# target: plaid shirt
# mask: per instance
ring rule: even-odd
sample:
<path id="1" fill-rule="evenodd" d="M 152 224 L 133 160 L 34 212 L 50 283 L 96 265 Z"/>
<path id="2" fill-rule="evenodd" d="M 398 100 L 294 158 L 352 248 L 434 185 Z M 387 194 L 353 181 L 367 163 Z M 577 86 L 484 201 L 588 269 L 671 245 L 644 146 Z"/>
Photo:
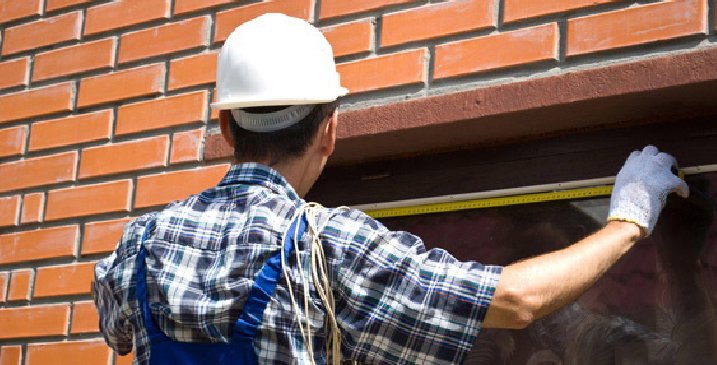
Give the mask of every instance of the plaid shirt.
<path id="1" fill-rule="evenodd" d="M 96 264 L 94 292 L 102 331 L 108 344 L 122 355 L 131 351 L 134 343 L 136 364 L 147 364 L 151 350 L 135 296 L 136 262 L 140 238 L 149 219 L 156 219 L 156 230 L 145 243 L 148 287 L 152 315 L 164 333 L 178 341 L 228 341 L 235 322 L 253 284 L 253 278 L 269 257 L 277 252 L 292 215 L 303 201 L 279 173 L 263 165 L 248 163 L 233 166 L 217 186 L 168 206 L 164 210 L 139 217 L 127 225 L 116 252 Z M 426 251 L 420 238 L 405 232 L 395 232 L 359 211 L 346 208 L 324 208 L 317 217 L 336 302 L 337 317 L 342 333 L 342 353 L 345 359 L 368 363 L 411 364 L 438 364 L 461 363 L 473 344 L 499 279 L 501 267 L 458 261 L 445 251 L 438 249 Z M 286 364 L 307 362 L 308 355 L 292 311 L 286 284 L 282 278 L 266 310 L 254 347 L 260 363 Z M 326 364 L 323 323 L 325 311 L 311 285 L 309 318 L 313 325 L 314 351 L 317 364 Z M 303 298 L 302 285 L 293 253 L 289 262 L 295 298 Z M 306 233 L 297 245 L 302 263 L 309 240 Z"/>

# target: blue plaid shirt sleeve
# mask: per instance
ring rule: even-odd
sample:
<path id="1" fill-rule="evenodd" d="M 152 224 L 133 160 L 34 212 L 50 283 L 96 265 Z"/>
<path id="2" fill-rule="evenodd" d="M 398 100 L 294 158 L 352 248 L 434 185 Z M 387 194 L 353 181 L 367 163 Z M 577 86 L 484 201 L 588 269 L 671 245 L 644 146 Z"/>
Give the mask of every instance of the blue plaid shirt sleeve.
<path id="1" fill-rule="evenodd" d="M 96 264 L 95 269 L 95 278 L 93 286 L 95 304 L 99 310 L 100 318 L 100 329 L 103 334 L 108 345 L 122 355 L 129 353 L 132 348 L 132 328 L 127 317 L 121 310 L 121 306 L 111 289 L 107 284 L 106 280 L 108 271 L 108 266 L 117 261 L 117 257 L 114 252 L 112 255 Z"/>
<path id="2" fill-rule="evenodd" d="M 426 250 L 420 238 L 407 232 L 390 231 L 379 222 L 358 211 L 353 210 L 340 213 L 329 219 L 327 233 L 333 240 L 344 242 L 342 259 L 336 261 L 335 270 L 338 296 L 337 307 L 344 337 L 344 356 L 366 363 L 417 364 L 444 364 L 461 363 L 472 347 L 494 293 L 502 268 L 498 266 L 486 266 L 473 262 L 460 262 L 443 249 Z"/>
<path id="3" fill-rule="evenodd" d="M 120 290 L 129 286 L 130 281 L 134 280 L 136 254 L 138 253 L 139 238 L 142 234 L 146 223 L 154 214 L 148 214 L 132 221 L 125 226 L 122 237 L 115 251 L 108 257 L 97 262 L 94 272 L 93 295 L 96 306 L 98 310 L 100 330 L 103 334 L 108 345 L 121 355 L 131 352 L 133 347 L 132 338 L 133 334 L 132 319 L 137 307 L 133 304 L 133 291 Z"/>

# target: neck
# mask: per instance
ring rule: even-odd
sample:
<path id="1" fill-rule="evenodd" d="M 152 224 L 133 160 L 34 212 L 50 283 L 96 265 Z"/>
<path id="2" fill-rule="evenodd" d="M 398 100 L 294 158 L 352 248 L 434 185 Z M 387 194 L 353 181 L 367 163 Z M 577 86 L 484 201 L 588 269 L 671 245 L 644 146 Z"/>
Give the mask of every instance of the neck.
<path id="1" fill-rule="evenodd" d="M 311 161 L 303 156 L 302 157 L 278 163 L 271 167 L 278 171 L 295 190 L 299 196 L 303 198 L 307 194 L 316 179 L 311 177 Z"/>
<path id="2" fill-rule="evenodd" d="M 299 196 L 303 198 L 306 195 L 320 173 L 320 168 L 317 172 L 316 163 L 307 153 L 306 155 L 272 164 L 269 160 L 254 161 L 269 166 L 281 174 L 285 179 L 294 189 Z M 249 162 L 247 161 L 239 161 L 242 162 Z"/>

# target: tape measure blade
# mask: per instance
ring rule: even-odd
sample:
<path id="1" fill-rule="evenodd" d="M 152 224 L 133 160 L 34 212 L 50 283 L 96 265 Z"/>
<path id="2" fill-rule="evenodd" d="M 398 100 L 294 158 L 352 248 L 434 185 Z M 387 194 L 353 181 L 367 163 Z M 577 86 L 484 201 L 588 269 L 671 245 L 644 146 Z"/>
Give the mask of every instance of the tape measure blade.
<path id="1" fill-rule="evenodd" d="M 612 185 L 583 188 L 559 191 L 516 195 L 512 196 L 485 198 L 459 201 L 436 203 L 424 205 L 367 210 L 366 214 L 374 218 L 385 218 L 437 213 L 441 213 L 464 210 L 492 208 L 497 207 L 554 201 L 563 200 L 571 200 L 597 197 L 610 195 L 612 191 Z"/>

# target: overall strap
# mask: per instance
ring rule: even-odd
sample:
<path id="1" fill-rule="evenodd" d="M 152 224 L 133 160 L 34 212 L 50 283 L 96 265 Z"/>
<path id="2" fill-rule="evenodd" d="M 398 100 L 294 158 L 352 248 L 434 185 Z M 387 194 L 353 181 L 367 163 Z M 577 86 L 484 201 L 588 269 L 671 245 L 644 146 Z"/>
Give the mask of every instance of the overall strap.
<path id="1" fill-rule="evenodd" d="M 282 274 L 282 254 L 288 260 L 290 254 L 295 244 L 294 239 L 298 228 L 298 237 L 302 236 L 306 230 L 307 224 L 305 215 L 302 213 L 299 217 L 292 222 L 288 230 L 283 238 L 284 242 L 284 248 L 283 252 L 278 252 L 269 258 L 256 277 L 248 299 L 246 300 L 242 314 L 236 322 L 233 334 L 233 338 L 240 341 L 252 340 L 255 338 L 265 310 L 270 299 L 273 295 L 278 282 Z"/>
<path id="2" fill-rule="evenodd" d="M 169 338 L 157 327 L 152 318 L 149 302 L 146 276 L 146 254 L 145 243 L 157 224 L 154 218 L 147 221 L 140 243 L 139 253 L 136 261 L 137 269 L 136 295 L 140 308 L 143 319 L 144 325 L 150 340 L 163 339 Z"/>

